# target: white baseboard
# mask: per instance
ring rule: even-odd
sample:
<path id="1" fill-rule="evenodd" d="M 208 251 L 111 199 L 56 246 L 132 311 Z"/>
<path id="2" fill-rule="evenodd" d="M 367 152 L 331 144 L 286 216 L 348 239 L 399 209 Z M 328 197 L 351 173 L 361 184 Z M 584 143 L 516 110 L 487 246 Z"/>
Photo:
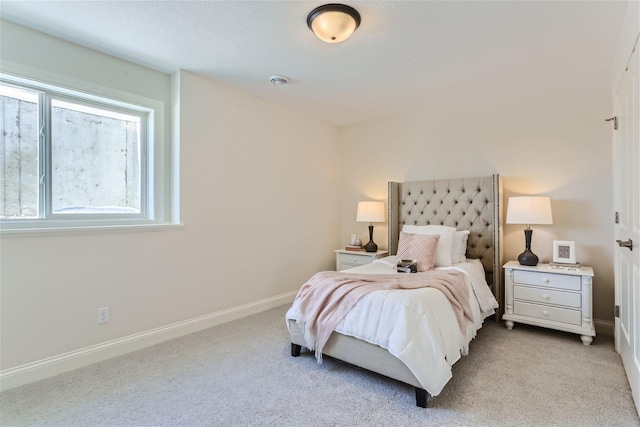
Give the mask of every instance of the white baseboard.
<path id="1" fill-rule="evenodd" d="M 5 370 L 0 372 L 0 392 L 50 377 L 149 346 L 235 320 L 292 302 L 297 292 L 292 292 L 198 317 L 95 345 Z"/>

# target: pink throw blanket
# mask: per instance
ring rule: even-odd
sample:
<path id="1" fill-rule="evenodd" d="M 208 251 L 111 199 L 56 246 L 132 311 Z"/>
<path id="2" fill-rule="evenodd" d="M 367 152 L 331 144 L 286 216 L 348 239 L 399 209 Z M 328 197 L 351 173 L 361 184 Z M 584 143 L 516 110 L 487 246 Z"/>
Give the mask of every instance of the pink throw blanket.
<path id="1" fill-rule="evenodd" d="M 323 348 L 335 328 L 362 296 L 375 290 L 410 289 L 432 287 L 442 291 L 451 304 L 463 335 L 466 336 L 467 326 L 474 320 L 469 300 L 469 293 L 463 272 L 452 270 L 431 270 L 426 272 L 407 274 L 358 274 L 326 271 L 317 273 L 299 290 L 295 301 L 304 321 L 303 330 L 308 349 L 315 349 L 317 360 L 321 361 Z"/>

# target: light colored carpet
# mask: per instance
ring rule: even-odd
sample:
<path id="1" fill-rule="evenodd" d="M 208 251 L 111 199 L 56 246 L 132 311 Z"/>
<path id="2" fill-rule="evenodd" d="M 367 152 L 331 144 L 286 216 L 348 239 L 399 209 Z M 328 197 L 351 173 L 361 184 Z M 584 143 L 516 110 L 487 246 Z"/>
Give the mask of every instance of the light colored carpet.
<path id="1" fill-rule="evenodd" d="M 297 358 L 292 358 L 283 315 L 288 307 L 281 307 L 260 314 L 209 329 L 0 394 L 0 424 L 5 425 L 89 426 L 98 425 L 156 425 L 207 426 L 262 425 L 292 426 L 349 425 L 457 425 L 524 426 L 551 425 L 640 426 L 620 359 L 609 337 L 597 337 L 590 347 L 582 345 L 579 336 L 518 325 L 511 331 L 489 320 L 471 345 L 471 354 L 454 365 L 454 376 L 441 395 L 431 400 L 427 409 L 416 408 L 413 387 L 326 358 L 321 366 L 308 351 Z"/>

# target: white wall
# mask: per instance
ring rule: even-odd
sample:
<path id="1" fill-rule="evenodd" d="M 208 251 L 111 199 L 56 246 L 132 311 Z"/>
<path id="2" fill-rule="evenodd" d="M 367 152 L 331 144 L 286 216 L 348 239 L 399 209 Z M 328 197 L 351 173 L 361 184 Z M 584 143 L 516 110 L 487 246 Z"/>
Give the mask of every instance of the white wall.
<path id="1" fill-rule="evenodd" d="M 0 244 L 1 370 L 8 369 L 182 321 L 293 292 L 316 270 L 333 268 L 333 250 L 339 242 L 339 151 L 336 127 L 299 115 L 183 71 L 174 77 L 176 95 L 173 101 L 181 118 L 180 128 L 173 131 L 180 141 L 181 228 L 158 231 L 43 234 L 31 236 L 2 236 Z M 52 79 L 84 81 L 162 101 L 168 114 L 172 107 L 170 76 L 125 62 L 2 20 L 2 60 L 50 73 Z M 106 325 L 96 325 L 96 309 L 109 305 L 112 319 Z"/>
<path id="2" fill-rule="evenodd" d="M 609 321 L 613 320 L 613 243 L 610 127 L 604 120 L 610 112 L 609 78 L 606 63 L 603 71 L 593 72 L 599 79 L 581 77 L 566 82 L 564 90 L 556 92 L 551 100 L 543 87 L 532 86 L 525 77 L 485 83 L 476 87 L 447 88 L 447 93 L 440 93 L 426 99 L 422 109 L 377 120 L 351 125 L 342 129 L 343 149 L 343 182 L 341 239 L 345 244 L 350 233 L 357 232 L 363 237 L 367 235 L 366 224 L 354 223 L 356 201 L 369 199 L 386 200 L 387 181 L 400 181 L 480 176 L 498 173 L 504 178 L 505 199 L 515 195 L 547 195 L 551 197 L 554 225 L 534 226 L 532 249 L 543 261 L 551 261 L 553 240 L 575 240 L 578 261 L 594 267 L 594 318 Z M 524 248 L 523 226 L 505 225 L 505 260 L 515 259 Z M 377 226 L 374 240 L 382 247 L 387 247 L 386 227 Z"/>

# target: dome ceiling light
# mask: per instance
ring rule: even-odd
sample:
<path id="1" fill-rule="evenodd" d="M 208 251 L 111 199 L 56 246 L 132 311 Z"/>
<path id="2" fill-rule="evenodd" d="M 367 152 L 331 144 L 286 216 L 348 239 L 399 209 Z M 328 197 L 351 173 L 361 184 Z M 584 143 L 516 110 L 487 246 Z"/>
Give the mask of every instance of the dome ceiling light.
<path id="1" fill-rule="evenodd" d="M 310 12 L 307 18 L 307 25 L 316 35 L 320 39 L 328 43 L 338 43 L 348 39 L 360 24 L 361 20 L 360 14 L 353 8 L 349 6 L 341 4 L 325 4 L 314 9 Z"/>

